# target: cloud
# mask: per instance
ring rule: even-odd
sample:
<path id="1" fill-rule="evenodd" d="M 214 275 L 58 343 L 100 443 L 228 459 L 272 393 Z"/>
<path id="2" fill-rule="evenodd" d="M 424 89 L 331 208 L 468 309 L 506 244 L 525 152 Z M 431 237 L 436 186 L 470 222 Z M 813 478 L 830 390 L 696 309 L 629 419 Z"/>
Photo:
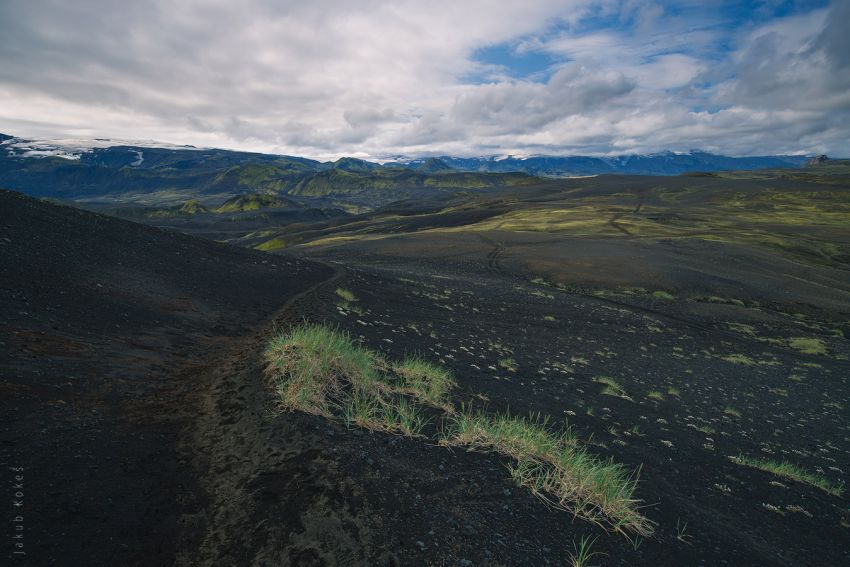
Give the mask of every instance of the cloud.
<path id="1" fill-rule="evenodd" d="M 448 1 L 283 2 L 270 0 L 117 3 L 91 0 L 71 1 L 0 2 L 0 130 L 20 135 L 60 134 L 138 138 L 325 157 L 355 155 L 378 158 L 395 154 L 608 153 L 701 147 L 731 153 L 821 152 L 850 154 L 848 40 L 840 24 L 848 19 L 847 2 L 773 18 L 776 6 L 762 5 L 756 26 L 688 0 L 672 3 L 628 0 Z M 506 72 L 510 63 L 484 63 L 475 59 L 481 48 L 509 45 L 505 52 L 545 54 L 553 62 L 549 72 L 526 77 Z"/>

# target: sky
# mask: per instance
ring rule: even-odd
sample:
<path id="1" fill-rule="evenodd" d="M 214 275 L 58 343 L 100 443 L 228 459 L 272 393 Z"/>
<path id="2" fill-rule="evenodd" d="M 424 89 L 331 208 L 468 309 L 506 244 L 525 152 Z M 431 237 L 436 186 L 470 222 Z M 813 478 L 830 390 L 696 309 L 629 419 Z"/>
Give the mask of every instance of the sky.
<path id="1" fill-rule="evenodd" d="M 169 142 L 333 159 L 345 155 L 371 159 L 441 155 L 612 155 L 700 149 L 728 155 L 817 154 L 850 156 L 850 5 L 850 0 L 817 1 L 465 0 L 197 0 L 143 0 L 119 3 L 109 0 L 0 0 L 0 132 L 25 137 L 102 137 Z"/>

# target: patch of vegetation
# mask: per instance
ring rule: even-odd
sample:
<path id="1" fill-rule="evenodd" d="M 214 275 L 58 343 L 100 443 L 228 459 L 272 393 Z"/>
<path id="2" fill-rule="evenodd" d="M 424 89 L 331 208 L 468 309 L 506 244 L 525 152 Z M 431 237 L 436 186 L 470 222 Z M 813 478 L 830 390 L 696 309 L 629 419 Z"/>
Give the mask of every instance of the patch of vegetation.
<path id="1" fill-rule="evenodd" d="M 686 544 L 690 544 L 691 536 L 686 533 L 687 529 L 687 522 L 683 522 L 679 519 L 677 519 L 676 530 L 676 539 Z"/>
<path id="2" fill-rule="evenodd" d="M 659 401 L 663 401 L 665 398 L 661 391 L 654 390 L 649 392 L 648 391 L 647 398 L 652 399 Z"/>
<path id="3" fill-rule="evenodd" d="M 791 337 L 788 341 L 789 346 L 805 354 L 818 355 L 826 355 L 827 351 L 825 343 L 820 339 L 816 338 L 796 337 Z"/>
<path id="4" fill-rule="evenodd" d="M 699 302 L 707 303 L 724 304 L 733 305 L 743 307 L 745 306 L 745 303 L 741 300 L 734 298 L 726 298 L 715 296 L 700 296 L 694 298 L 694 301 Z"/>
<path id="5" fill-rule="evenodd" d="M 503 358 L 499 359 L 497 363 L 499 367 L 501 367 L 511 372 L 516 372 L 518 369 L 518 365 L 513 358 Z"/>
<path id="6" fill-rule="evenodd" d="M 338 307 L 346 311 L 352 312 L 362 316 L 365 313 L 364 309 L 357 305 L 358 299 L 349 289 L 337 288 L 334 293 L 342 300 L 338 302 Z"/>
<path id="7" fill-rule="evenodd" d="M 144 216 L 148 218 L 173 218 L 183 216 L 188 216 L 207 213 L 211 211 L 204 205 L 195 199 L 191 199 L 184 202 L 183 204 L 170 207 L 161 207 L 152 209 L 145 212 Z"/>
<path id="8" fill-rule="evenodd" d="M 269 240 L 263 242 L 253 247 L 261 251 L 272 251 L 288 247 L 291 243 L 287 239 L 280 237 L 276 237 Z"/>
<path id="9" fill-rule="evenodd" d="M 666 291 L 658 290 L 652 293 L 652 297 L 659 299 L 667 300 L 672 301 L 676 297 Z"/>
<path id="10" fill-rule="evenodd" d="M 555 433 L 548 428 L 548 419 L 532 416 L 524 418 L 503 414 L 489 415 L 467 408 L 449 419 L 441 443 L 450 446 L 465 446 L 473 450 L 493 451 L 510 456 L 517 462 L 509 467 L 514 480 L 554 507 L 566 510 L 601 525 L 620 532 L 646 536 L 654 532 L 651 522 L 640 513 L 634 494 L 638 480 L 637 474 L 631 474 L 621 465 L 595 457 L 579 446 L 577 440 L 569 429 Z"/>
<path id="11" fill-rule="evenodd" d="M 605 555 L 600 552 L 594 552 L 590 550 L 595 543 L 597 538 L 595 537 L 591 539 L 589 536 L 582 536 L 577 546 L 574 541 L 573 544 L 574 552 L 570 554 L 570 563 L 571 567 L 590 567 L 589 561 L 595 556 Z"/>
<path id="12" fill-rule="evenodd" d="M 823 476 L 819 474 L 809 472 L 796 465 L 784 460 L 780 462 L 745 457 L 742 454 L 731 458 L 735 463 L 759 469 L 776 475 L 785 478 L 805 483 L 820 489 L 831 495 L 840 496 L 843 494 L 844 488 L 843 484 L 834 484 L 830 482 Z"/>
<path id="13" fill-rule="evenodd" d="M 607 376 L 596 376 L 593 380 L 598 383 L 602 384 L 605 386 L 601 392 L 602 394 L 615 396 L 630 400 L 631 400 L 631 397 L 627 395 L 623 387 L 616 381 L 612 378 Z"/>
<path id="14" fill-rule="evenodd" d="M 342 288 L 338 288 L 335 290 L 335 294 L 342 299 L 349 302 L 354 302 L 358 301 L 355 295 L 349 290 Z"/>
<path id="15" fill-rule="evenodd" d="M 452 410 L 447 400 L 449 392 L 457 385 L 449 371 L 439 366 L 432 364 L 420 357 L 409 357 L 399 363 L 392 365 L 392 369 L 399 378 L 398 387 L 399 391 L 412 395 L 421 402 L 436 407 Z"/>
<path id="16" fill-rule="evenodd" d="M 449 401 L 449 394 L 455 383 L 449 372 L 418 357 L 411 357 L 396 363 L 389 362 L 379 354 L 356 344 L 345 332 L 321 325 L 302 325 L 272 336 L 264 354 L 267 365 L 266 374 L 281 409 L 302 411 L 333 419 L 340 417 L 349 425 L 413 437 L 423 437 L 430 421 L 423 406 L 428 406 L 433 418 L 435 409 L 443 425 L 438 441 L 445 446 L 465 446 L 472 450 L 496 451 L 515 459 L 509 469 L 514 480 L 555 508 L 566 510 L 606 528 L 628 535 L 648 536 L 653 533 L 653 524 L 639 512 L 639 501 L 634 495 L 638 482 L 638 472 L 631 473 L 623 466 L 587 453 L 568 428 L 558 433 L 551 431 L 546 417 L 517 418 L 506 414 L 489 415 L 469 408 L 457 413 Z"/>
<path id="17" fill-rule="evenodd" d="M 554 295 L 540 290 L 531 290 L 530 295 L 543 298 L 552 300 L 554 299 Z"/>
<path id="18" fill-rule="evenodd" d="M 228 199 L 214 211 L 218 213 L 251 211 L 269 208 L 274 208 L 291 206 L 295 205 L 291 200 L 285 199 L 272 194 L 247 193 Z"/>
<path id="19" fill-rule="evenodd" d="M 271 377 L 278 401 L 282 408 L 288 410 L 297 410 L 328 417 L 332 416 L 332 406 L 359 393 L 372 393 L 379 379 L 376 367 L 377 354 L 355 344 L 346 333 L 319 325 L 304 325 L 272 337 L 265 352 L 267 372 Z"/>
<path id="20" fill-rule="evenodd" d="M 748 366 L 757 364 L 755 360 L 743 354 L 736 354 L 738 353 L 720 357 L 720 358 L 725 361 L 736 364 L 744 365 Z"/>
<path id="21" fill-rule="evenodd" d="M 751 325 L 742 323 L 729 322 L 725 325 L 731 330 L 748 336 L 755 337 L 757 333 L 755 327 Z"/>
<path id="22" fill-rule="evenodd" d="M 400 397 L 389 403 L 382 403 L 379 405 L 378 424 L 379 428 L 383 427 L 389 432 L 398 432 L 410 437 L 421 436 L 422 431 L 429 420 L 422 415 L 417 406 L 406 399 Z"/>
<path id="23" fill-rule="evenodd" d="M 728 407 L 724 408 L 723 413 L 730 416 L 739 418 L 743 416 L 742 415 L 740 411 L 730 406 L 726 406 Z"/>
<path id="24" fill-rule="evenodd" d="M 178 210 L 180 214 L 184 214 L 191 215 L 209 212 L 209 209 L 198 201 L 193 199 L 185 202 Z"/>

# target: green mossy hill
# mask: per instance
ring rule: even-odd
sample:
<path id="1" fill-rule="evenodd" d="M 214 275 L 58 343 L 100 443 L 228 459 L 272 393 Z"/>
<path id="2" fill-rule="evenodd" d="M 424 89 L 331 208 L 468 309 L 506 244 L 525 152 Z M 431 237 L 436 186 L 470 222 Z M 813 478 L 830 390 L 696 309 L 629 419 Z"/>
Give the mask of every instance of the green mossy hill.
<path id="1" fill-rule="evenodd" d="M 437 158 L 429 158 L 421 163 L 416 169 L 417 171 L 432 173 L 451 172 L 458 171 L 451 167 L 442 160 Z"/>
<path id="2" fill-rule="evenodd" d="M 286 194 L 316 197 L 416 189 L 481 189 L 534 182 L 537 178 L 521 173 L 508 174 L 445 172 L 431 173 L 391 167 L 383 167 L 351 158 L 344 158 L 334 163 L 333 167 L 319 171 L 309 171 L 285 169 L 272 164 L 250 164 L 231 168 L 217 176 L 208 187 L 208 191 L 238 191 L 248 189 L 253 192 Z"/>
<path id="3" fill-rule="evenodd" d="M 206 189 L 208 191 L 243 191 L 247 190 L 266 193 L 287 191 L 292 185 L 309 171 L 298 167 L 292 167 L 288 164 L 283 165 L 260 163 L 252 163 L 246 165 L 232 167 L 218 174 L 211 180 Z"/>
<path id="4" fill-rule="evenodd" d="M 340 198 L 355 197 L 354 204 L 374 208 L 392 200 L 410 198 L 412 194 L 437 189 L 459 190 L 482 189 L 540 182 L 539 178 L 523 173 L 461 172 L 450 168 L 440 160 L 426 160 L 416 170 L 394 165 L 384 166 L 354 158 L 342 158 L 334 162 L 321 163 L 313 160 L 283 156 L 265 156 L 238 153 L 190 151 L 168 152 L 144 149 L 144 167 L 112 166 L 106 157 L 74 161 L 58 158 L 28 159 L 0 156 L 0 185 L 35 196 L 74 199 L 84 197 L 146 194 L 161 192 L 189 197 L 251 193 L 321 197 L 335 195 Z M 160 211 L 165 217 L 175 212 Z"/>
<path id="5" fill-rule="evenodd" d="M 183 205 L 179 207 L 178 211 L 182 214 L 187 214 L 191 215 L 211 212 L 208 208 L 196 200 L 187 200 Z"/>
<path id="6" fill-rule="evenodd" d="M 347 157 L 343 157 L 334 162 L 333 163 L 333 168 L 335 169 L 353 172 L 366 172 L 374 170 L 381 167 L 377 164 L 355 158 Z"/>
<path id="7" fill-rule="evenodd" d="M 716 176 L 731 179 L 757 179 L 761 180 L 774 179 L 786 179 L 833 185 L 850 185 L 850 160 L 844 159 L 829 159 L 795 169 L 771 169 L 747 171 L 738 171 L 718 172 Z"/>
<path id="8" fill-rule="evenodd" d="M 533 183 L 537 178 L 521 173 L 502 174 L 482 173 L 438 173 L 432 174 L 415 171 L 392 168 L 379 168 L 366 173 L 346 171 L 337 169 L 319 172 L 300 180 L 288 193 L 298 195 L 314 196 L 400 189 L 482 189 L 505 186 Z"/>
<path id="9" fill-rule="evenodd" d="M 254 193 L 248 193 L 231 198 L 227 200 L 214 211 L 220 213 L 251 211 L 270 208 L 298 207 L 298 204 L 291 200 L 274 195 Z"/>
<path id="10" fill-rule="evenodd" d="M 172 218 L 180 216 L 188 216 L 200 214 L 211 213 L 210 209 L 195 199 L 185 201 L 182 205 L 178 205 L 171 207 L 157 208 L 146 212 L 143 216 L 150 218 Z"/>

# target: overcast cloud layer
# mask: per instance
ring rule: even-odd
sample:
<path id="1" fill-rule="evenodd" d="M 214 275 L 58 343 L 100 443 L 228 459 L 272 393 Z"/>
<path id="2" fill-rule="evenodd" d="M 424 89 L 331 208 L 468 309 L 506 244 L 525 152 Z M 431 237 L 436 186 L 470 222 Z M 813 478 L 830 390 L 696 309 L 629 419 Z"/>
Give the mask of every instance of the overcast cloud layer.
<path id="1" fill-rule="evenodd" d="M 114 1 L 0 1 L 0 131 L 22 136 L 81 136 L 144 139 L 329 158 L 350 155 L 380 159 L 395 155 L 616 154 L 699 148 L 732 155 L 803 153 L 850 154 L 850 2 L 735 2 L 607 0 L 449 1 L 292 1 L 248 0 L 115 2 Z"/>

